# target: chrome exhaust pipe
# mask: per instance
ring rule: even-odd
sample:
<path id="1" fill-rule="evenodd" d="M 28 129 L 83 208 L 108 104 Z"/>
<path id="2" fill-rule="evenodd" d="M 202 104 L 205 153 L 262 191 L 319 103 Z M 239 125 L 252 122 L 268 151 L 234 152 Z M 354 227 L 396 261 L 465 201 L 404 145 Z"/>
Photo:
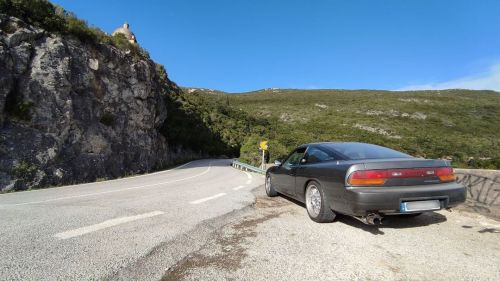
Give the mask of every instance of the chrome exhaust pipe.
<path id="1" fill-rule="evenodd" d="M 354 216 L 354 217 L 365 224 L 370 225 L 381 225 L 382 223 L 383 218 L 380 214 L 376 213 L 370 213 L 365 216 L 359 217 Z"/>
<path id="2" fill-rule="evenodd" d="M 383 217 L 376 213 L 371 213 L 366 216 L 366 221 L 371 225 L 378 225 L 382 224 L 382 221 Z"/>

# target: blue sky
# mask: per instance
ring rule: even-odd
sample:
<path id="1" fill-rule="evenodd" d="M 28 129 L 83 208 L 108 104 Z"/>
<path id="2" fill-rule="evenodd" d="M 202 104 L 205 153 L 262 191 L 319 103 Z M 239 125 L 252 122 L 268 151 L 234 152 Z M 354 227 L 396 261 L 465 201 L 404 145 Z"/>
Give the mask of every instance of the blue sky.
<path id="1" fill-rule="evenodd" d="M 109 33 L 128 20 L 141 46 L 150 52 L 152 58 L 165 66 L 171 79 L 183 86 L 210 88 L 233 92 L 239 92 L 271 87 L 286 88 L 399 89 L 447 88 L 500 89 L 500 1 L 488 0 L 475 1 L 451 0 L 300 0 L 143 0 L 122 0 L 96 1 L 52 0 L 89 23 Z"/>

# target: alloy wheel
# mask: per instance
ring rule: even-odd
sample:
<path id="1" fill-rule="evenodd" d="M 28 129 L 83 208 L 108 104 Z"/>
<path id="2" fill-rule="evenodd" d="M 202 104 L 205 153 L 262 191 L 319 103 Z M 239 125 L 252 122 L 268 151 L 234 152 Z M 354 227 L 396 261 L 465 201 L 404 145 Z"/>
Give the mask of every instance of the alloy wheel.
<path id="1" fill-rule="evenodd" d="M 271 182 L 271 177 L 269 176 L 267 176 L 265 186 L 266 191 L 269 195 L 270 192 Z"/>
<path id="2" fill-rule="evenodd" d="M 310 185 L 307 190 L 306 197 L 306 206 L 308 211 L 311 216 L 316 217 L 319 215 L 321 208 L 321 195 L 319 189 L 314 185 Z"/>

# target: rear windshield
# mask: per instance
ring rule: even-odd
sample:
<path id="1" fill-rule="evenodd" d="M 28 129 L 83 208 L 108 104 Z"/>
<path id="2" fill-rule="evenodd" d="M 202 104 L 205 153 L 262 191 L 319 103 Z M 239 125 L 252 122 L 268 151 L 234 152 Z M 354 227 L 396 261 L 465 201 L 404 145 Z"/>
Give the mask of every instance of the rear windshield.
<path id="1" fill-rule="evenodd" d="M 370 159 L 398 158 L 413 158 L 410 155 L 387 148 L 376 145 L 361 143 L 334 143 L 330 144 L 323 144 L 321 145 L 323 148 L 331 150 L 341 155 L 349 160 Z"/>

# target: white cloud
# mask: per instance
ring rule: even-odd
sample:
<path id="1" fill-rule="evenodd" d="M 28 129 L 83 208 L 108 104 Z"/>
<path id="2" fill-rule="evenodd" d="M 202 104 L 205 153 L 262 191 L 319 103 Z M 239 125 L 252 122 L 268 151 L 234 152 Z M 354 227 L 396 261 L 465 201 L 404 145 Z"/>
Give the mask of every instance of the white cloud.
<path id="1" fill-rule="evenodd" d="M 445 82 L 424 84 L 420 85 L 411 85 L 397 90 L 403 91 L 406 90 L 430 90 L 453 89 L 460 89 L 483 90 L 491 90 L 500 91 L 500 63 L 497 63 L 490 67 L 490 69 L 486 73 L 479 75 L 465 77 Z"/>

